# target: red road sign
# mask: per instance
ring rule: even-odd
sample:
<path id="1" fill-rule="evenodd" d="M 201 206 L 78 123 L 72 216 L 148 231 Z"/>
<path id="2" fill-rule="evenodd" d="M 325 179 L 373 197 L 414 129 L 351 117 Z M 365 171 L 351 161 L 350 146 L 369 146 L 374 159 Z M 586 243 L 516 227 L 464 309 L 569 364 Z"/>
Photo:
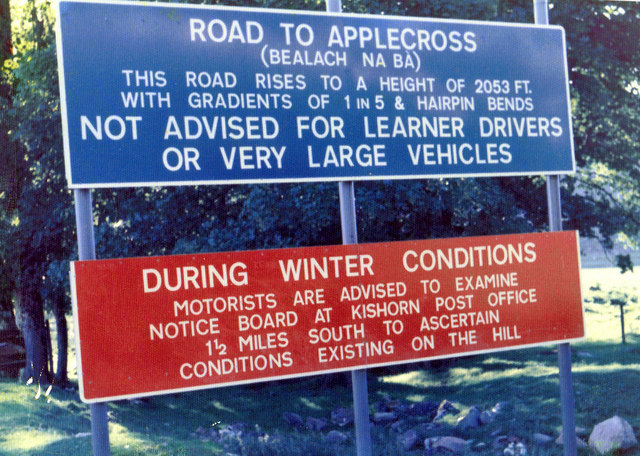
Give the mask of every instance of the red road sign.
<path id="1" fill-rule="evenodd" d="M 547 233 L 221 253 L 73 262 L 72 267 L 75 323 L 81 397 L 86 402 L 111 400 L 400 363 L 580 339 L 584 336 L 583 313 L 580 291 L 577 234 L 573 232 Z"/>

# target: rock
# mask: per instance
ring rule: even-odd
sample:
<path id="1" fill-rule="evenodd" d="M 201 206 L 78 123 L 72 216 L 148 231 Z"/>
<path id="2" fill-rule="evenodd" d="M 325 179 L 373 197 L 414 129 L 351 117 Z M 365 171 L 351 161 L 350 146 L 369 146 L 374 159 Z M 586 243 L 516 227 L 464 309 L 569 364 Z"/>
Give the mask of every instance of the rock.
<path id="1" fill-rule="evenodd" d="M 475 452 L 483 452 L 487 450 L 488 448 L 488 446 L 486 442 L 479 442 L 473 446 L 472 449 Z"/>
<path id="2" fill-rule="evenodd" d="M 190 436 L 197 438 L 201 441 L 210 441 L 218 437 L 218 430 L 212 427 L 206 428 L 199 426 Z"/>
<path id="3" fill-rule="evenodd" d="M 503 451 L 504 456 L 527 456 L 527 451 L 526 446 L 521 442 L 511 442 Z"/>
<path id="4" fill-rule="evenodd" d="M 575 430 L 576 435 L 583 437 L 589 436 L 588 435 L 588 431 L 586 428 L 578 426 L 577 427 L 576 425 Z M 560 435 L 563 433 L 563 428 L 564 427 L 560 426 L 558 431 Z"/>
<path id="5" fill-rule="evenodd" d="M 426 418 L 430 421 L 434 419 L 437 413 L 439 407 L 438 403 L 427 401 L 424 402 L 414 403 L 409 406 L 406 410 L 406 414 L 412 416 L 418 416 Z"/>
<path id="6" fill-rule="evenodd" d="M 625 450 L 636 446 L 638 442 L 629 423 L 618 416 L 615 416 L 596 425 L 588 439 L 589 446 L 601 454 L 616 450 Z"/>
<path id="7" fill-rule="evenodd" d="M 293 427 L 300 428 L 304 426 L 304 421 L 301 416 L 295 413 L 291 412 L 285 412 L 282 416 L 283 420 L 289 425 Z"/>
<path id="8" fill-rule="evenodd" d="M 390 429 L 395 432 L 400 433 L 404 432 L 407 428 L 407 423 L 404 419 L 400 419 L 390 424 Z"/>
<path id="9" fill-rule="evenodd" d="M 478 428 L 480 425 L 480 416 L 482 412 L 476 405 L 470 408 L 465 416 L 458 419 L 457 424 L 457 428 L 463 431 L 465 430 Z"/>
<path id="10" fill-rule="evenodd" d="M 340 408 L 331 412 L 331 422 L 337 425 L 342 427 L 353 423 L 354 418 L 354 414 L 353 410 L 344 408 Z"/>
<path id="11" fill-rule="evenodd" d="M 228 440 L 232 440 L 236 439 L 239 435 L 231 426 L 226 426 L 220 429 L 219 428 L 218 434 L 217 436 L 219 440 L 228 439 Z"/>
<path id="12" fill-rule="evenodd" d="M 345 434 L 341 432 L 336 430 L 331 430 L 326 436 L 326 440 L 330 443 L 337 444 L 341 444 L 347 441 L 349 439 L 348 438 Z"/>
<path id="13" fill-rule="evenodd" d="M 497 414 L 491 411 L 482 411 L 479 416 L 479 421 L 480 425 L 486 425 L 492 423 L 495 419 L 497 415 Z"/>
<path id="14" fill-rule="evenodd" d="M 532 437 L 532 440 L 534 444 L 542 446 L 546 446 L 550 445 L 555 441 L 554 437 L 545 434 L 539 433 L 534 433 Z"/>
<path id="15" fill-rule="evenodd" d="M 388 411 L 388 406 L 392 401 L 388 394 L 383 394 L 381 398 L 374 406 L 376 411 Z"/>
<path id="16" fill-rule="evenodd" d="M 588 435 L 588 431 L 586 428 L 578 426 L 576 426 L 575 431 L 577 435 L 582 437 L 582 436 L 586 437 Z"/>
<path id="17" fill-rule="evenodd" d="M 436 415 L 433 419 L 433 421 L 436 421 L 443 418 L 446 415 L 452 413 L 457 413 L 460 411 L 454 407 L 452 403 L 447 400 L 443 400 L 440 404 L 437 410 Z"/>
<path id="18" fill-rule="evenodd" d="M 425 447 L 428 452 L 438 452 L 444 450 L 457 455 L 465 453 L 469 445 L 469 442 L 459 438 L 451 436 L 443 436 L 441 437 L 427 438 L 424 443 Z"/>
<path id="19" fill-rule="evenodd" d="M 391 423 L 397 420 L 398 417 L 396 413 L 392 412 L 376 412 L 373 417 L 373 420 L 375 423 L 383 425 Z"/>
<path id="20" fill-rule="evenodd" d="M 396 400 L 388 400 L 381 404 L 380 402 L 379 411 L 384 412 L 389 412 L 404 413 L 407 407 L 406 403 Z"/>
<path id="21" fill-rule="evenodd" d="M 444 425 L 437 423 L 421 423 L 413 428 L 417 433 L 420 439 L 425 439 L 429 435 L 433 435 L 434 431 L 444 429 Z"/>
<path id="22" fill-rule="evenodd" d="M 306 429 L 312 431 L 320 431 L 325 428 L 328 423 L 326 419 L 322 419 L 311 417 L 307 417 L 305 424 Z"/>
<path id="23" fill-rule="evenodd" d="M 416 448 L 418 444 L 419 440 L 418 436 L 415 430 L 408 430 L 400 436 L 398 440 L 400 445 L 405 452 L 410 451 Z"/>
<path id="24" fill-rule="evenodd" d="M 434 447 L 434 445 L 440 437 L 431 437 L 424 439 L 423 443 L 424 447 L 426 450 L 426 454 L 428 455 L 436 452 L 436 450 Z"/>
<path id="25" fill-rule="evenodd" d="M 499 402 L 492 408 L 491 413 L 492 411 L 496 415 L 505 413 L 513 410 L 513 405 L 510 403 L 506 401 L 501 401 L 503 402 Z"/>
<path id="26" fill-rule="evenodd" d="M 576 448 L 579 449 L 583 449 L 588 447 L 587 443 L 583 440 L 576 436 Z M 562 432 L 557 439 L 556 438 L 555 443 L 560 445 L 564 445 L 563 436 Z"/>

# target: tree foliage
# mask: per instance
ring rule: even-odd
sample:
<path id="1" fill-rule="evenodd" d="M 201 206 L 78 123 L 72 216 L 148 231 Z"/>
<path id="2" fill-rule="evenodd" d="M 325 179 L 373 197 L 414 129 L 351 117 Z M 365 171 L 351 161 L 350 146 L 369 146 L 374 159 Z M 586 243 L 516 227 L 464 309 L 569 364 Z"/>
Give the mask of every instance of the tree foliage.
<path id="1" fill-rule="evenodd" d="M 73 203 L 65 184 L 52 12 L 47 1 L 33 0 L 13 5 L 11 33 L 7 42 L 6 19 L 0 19 L 3 58 L 0 98 L 0 300 L 6 299 L 17 286 L 22 290 L 20 304 L 32 314 L 44 306 L 58 314 L 68 309 L 68 262 L 76 257 Z M 640 223 L 638 212 L 640 170 L 640 124 L 638 116 L 640 54 L 636 45 L 640 40 L 640 4 L 586 0 L 579 2 L 553 2 L 549 20 L 566 28 L 577 175 L 562 178 L 563 226 L 600 239 L 608 247 L 618 232 L 637 242 Z M 337 184 L 300 184 L 211 186 L 94 190 L 96 249 L 100 258 L 341 243 Z M 547 214 L 544 177 L 521 178 L 443 179 L 356 183 L 356 201 L 360 242 L 524 232 L 547 229 Z M 422 0 L 392 1 L 344 0 L 343 9 L 347 12 L 517 22 L 533 22 L 531 0 Z M 231 0 L 208 3 L 241 6 L 325 10 L 324 0 Z M 8 0 L 0 0 L 0 18 L 8 7 Z"/>

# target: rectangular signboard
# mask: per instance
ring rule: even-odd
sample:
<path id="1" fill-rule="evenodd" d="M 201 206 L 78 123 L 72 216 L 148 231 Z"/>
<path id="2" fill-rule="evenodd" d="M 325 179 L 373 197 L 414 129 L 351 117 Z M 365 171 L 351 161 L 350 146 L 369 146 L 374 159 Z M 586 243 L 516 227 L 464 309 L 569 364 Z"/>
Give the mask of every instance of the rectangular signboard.
<path id="1" fill-rule="evenodd" d="M 66 169 L 70 188 L 418 178 L 571 173 L 575 170 L 564 31 L 560 27 L 434 19 L 147 3 L 58 1 L 58 51 Z"/>
<path id="2" fill-rule="evenodd" d="M 577 234 L 573 232 L 547 233 L 222 253 L 72 262 L 73 303 L 81 396 L 87 402 L 118 399 L 402 363 L 579 339 L 584 336 L 583 315 L 580 291 Z"/>

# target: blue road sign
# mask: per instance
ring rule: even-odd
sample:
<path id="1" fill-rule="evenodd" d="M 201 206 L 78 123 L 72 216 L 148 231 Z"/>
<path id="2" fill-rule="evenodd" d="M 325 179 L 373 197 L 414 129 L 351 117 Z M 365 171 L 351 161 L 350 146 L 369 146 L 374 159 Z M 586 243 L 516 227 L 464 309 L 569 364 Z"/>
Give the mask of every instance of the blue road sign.
<path id="1" fill-rule="evenodd" d="M 425 178 L 571 173 L 575 171 L 564 32 L 561 27 L 413 18 L 147 3 L 109 3 L 61 0 L 58 4 L 58 51 L 67 179 L 71 188 Z"/>

